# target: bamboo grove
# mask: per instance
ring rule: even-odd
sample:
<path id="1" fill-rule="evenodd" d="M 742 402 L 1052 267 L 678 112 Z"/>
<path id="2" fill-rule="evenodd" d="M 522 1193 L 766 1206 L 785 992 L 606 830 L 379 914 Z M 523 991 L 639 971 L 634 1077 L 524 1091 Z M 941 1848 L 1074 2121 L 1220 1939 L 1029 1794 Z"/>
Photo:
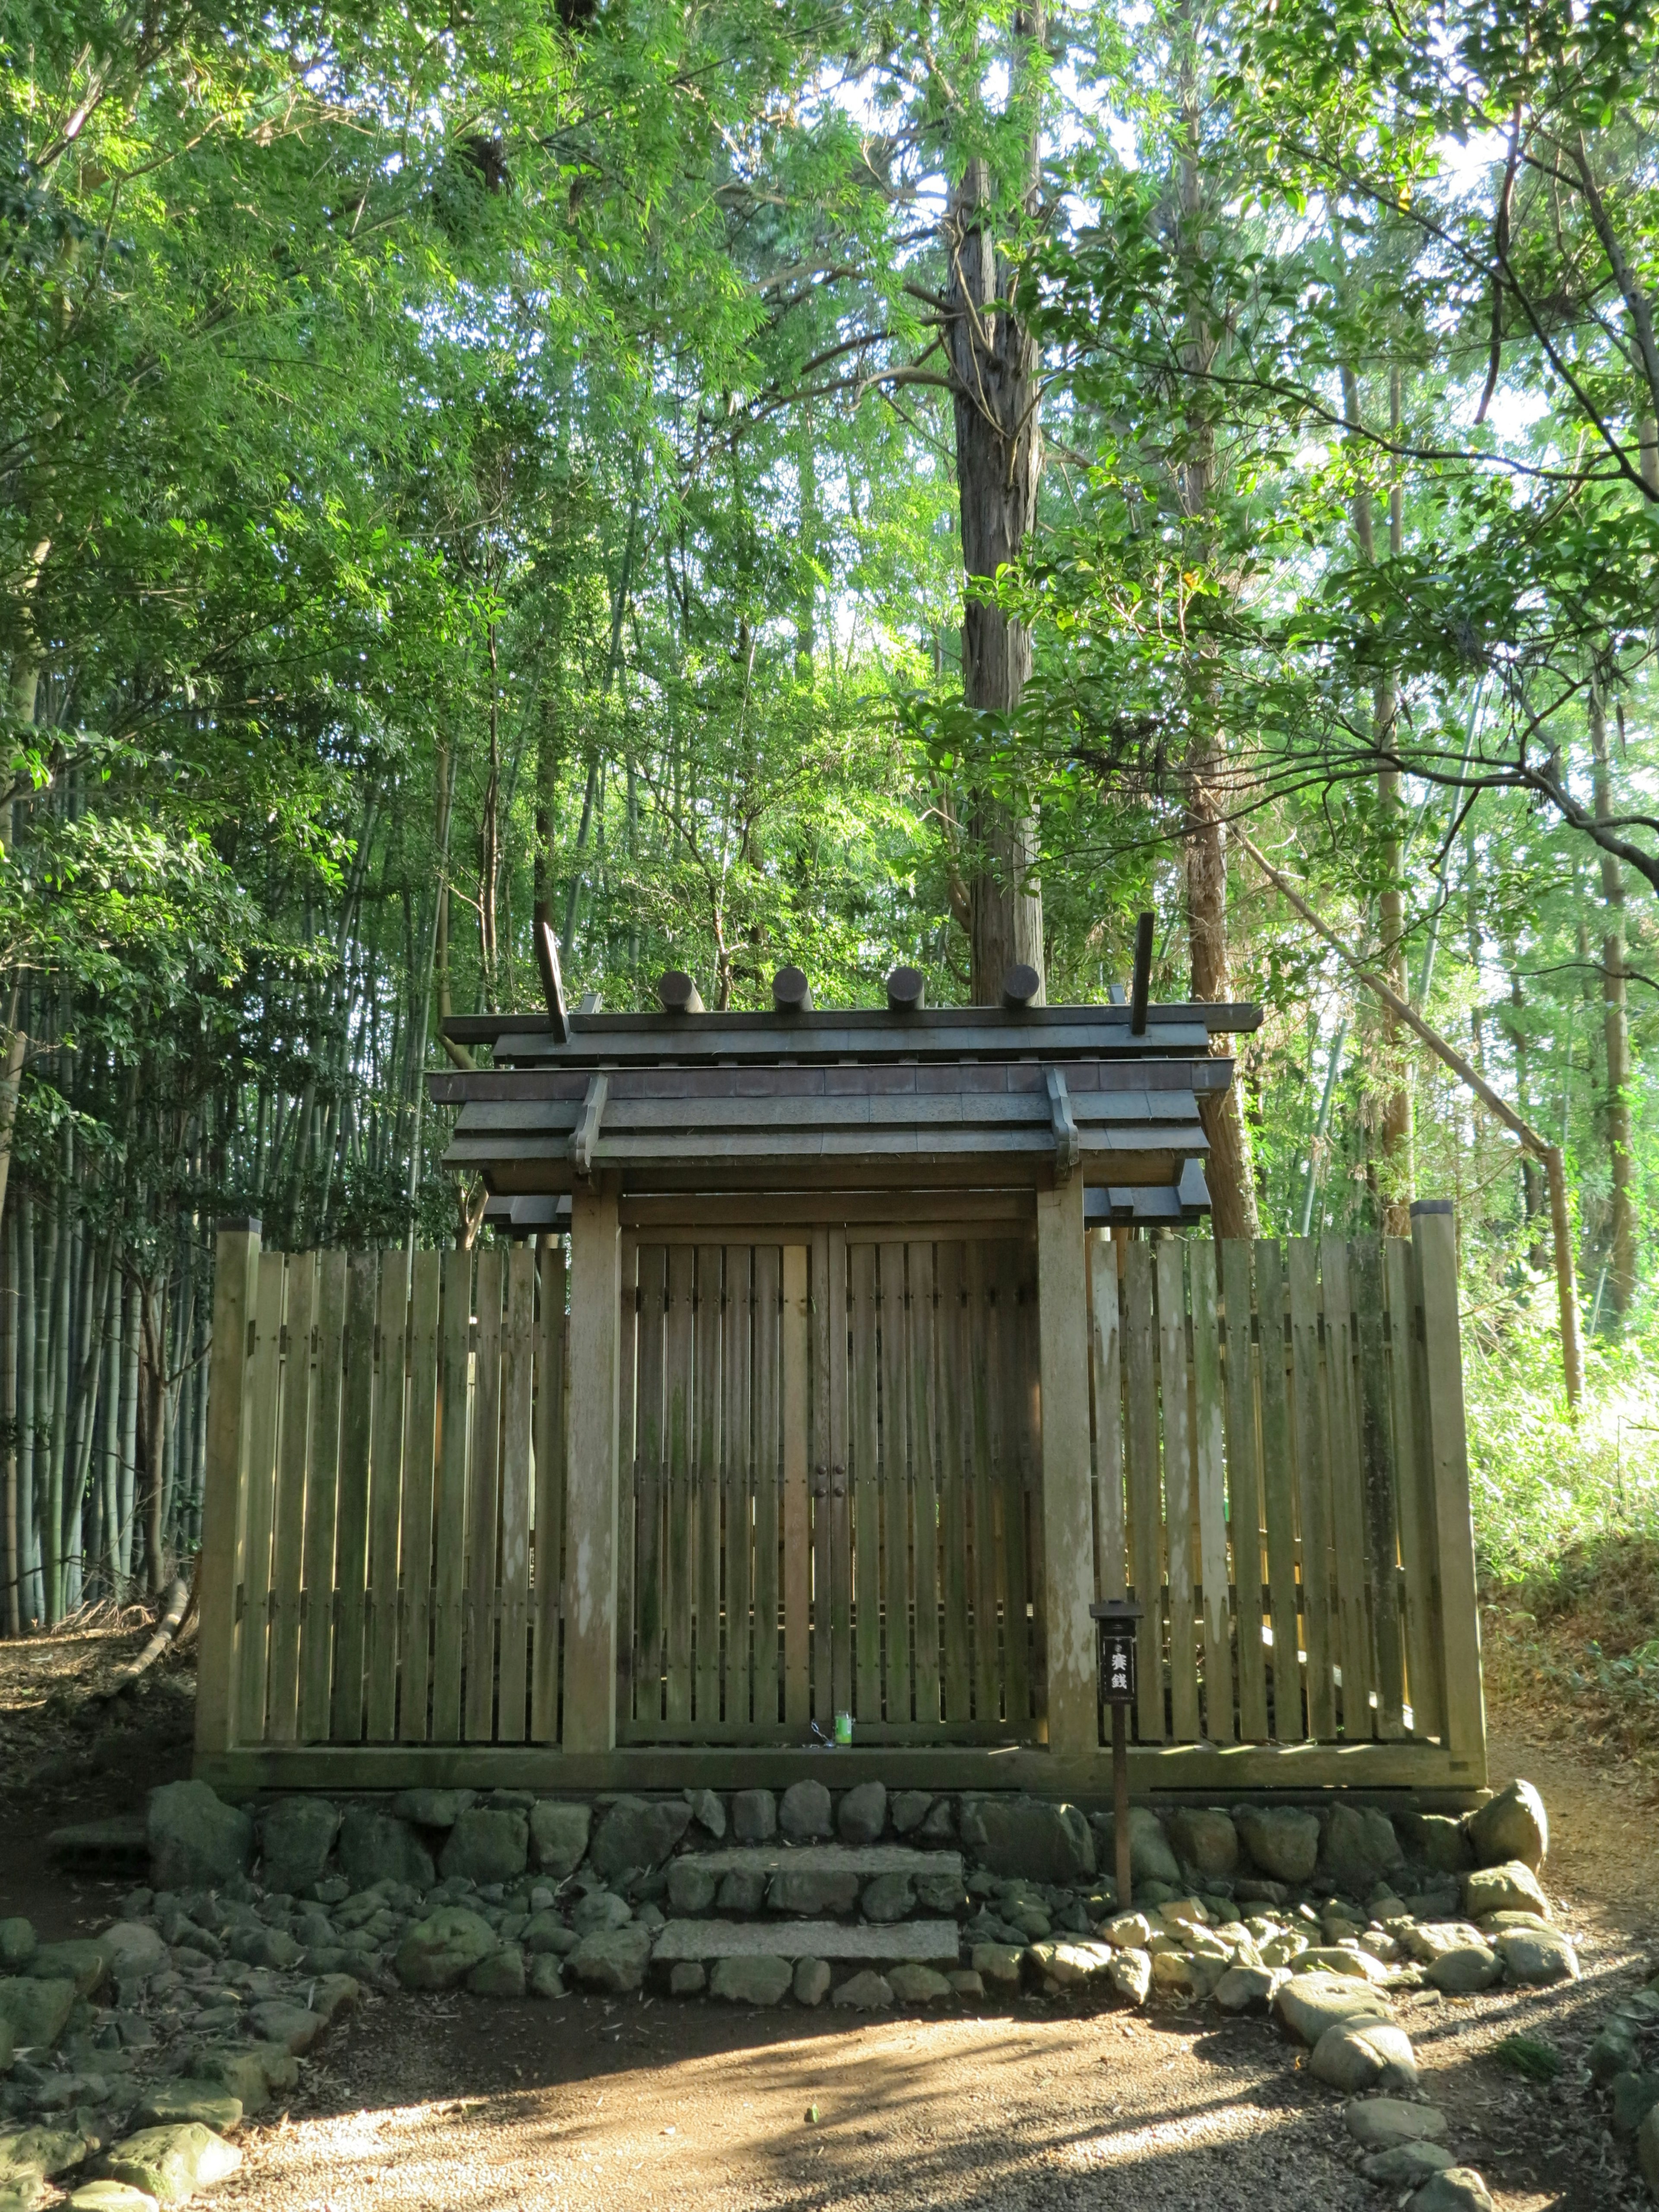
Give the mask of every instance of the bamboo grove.
<path id="1" fill-rule="evenodd" d="M 820 1005 L 873 1003 L 896 960 L 921 967 L 935 1004 L 982 1000 L 1012 957 L 1032 959 L 1051 998 L 1096 999 L 1127 975 L 1136 913 L 1153 910 L 1158 991 L 1264 1003 L 1228 1115 L 1210 1130 L 1218 1234 L 1397 1230 L 1413 1191 L 1456 1198 L 1474 1325 L 1498 1338 L 1548 1308 L 1552 1233 L 1541 1166 L 1330 948 L 1333 935 L 1562 1153 L 1573 1285 L 1589 1344 L 1644 1360 L 1658 1140 L 1646 1078 L 1659 1052 L 1653 655 L 1659 611 L 1659 192 L 1651 10 L 1285 0 L 1281 5 L 658 5 L 658 0 L 503 0 L 479 9 L 9 3 L 0 92 L 0 632 L 8 769 L 0 824 L 0 1401 L 6 1631 L 168 1579 L 198 1534 L 213 1223 L 258 1214 L 271 1247 L 428 1248 L 479 1237 L 483 1194 L 443 1171 L 444 1116 L 424 1101 L 445 1015 L 532 1002 L 532 915 L 550 914 L 573 994 L 643 1006 L 665 966 L 690 969 L 710 1006 L 763 1005 L 777 965 L 801 964 Z M 1294 885 L 1323 937 L 1250 859 L 1251 844 Z"/>

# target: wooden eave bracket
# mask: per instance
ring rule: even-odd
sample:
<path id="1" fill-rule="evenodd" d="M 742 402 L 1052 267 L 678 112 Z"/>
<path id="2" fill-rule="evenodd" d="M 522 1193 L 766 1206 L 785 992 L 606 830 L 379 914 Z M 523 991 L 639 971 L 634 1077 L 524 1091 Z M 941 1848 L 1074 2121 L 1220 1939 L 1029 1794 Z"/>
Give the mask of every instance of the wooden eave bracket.
<path id="1" fill-rule="evenodd" d="M 602 1071 L 592 1075 L 588 1084 L 580 1117 L 573 1137 L 573 1164 L 577 1176 L 588 1179 L 592 1176 L 608 1089 L 608 1074 Z"/>
<path id="2" fill-rule="evenodd" d="M 1080 1139 L 1064 1076 L 1059 1067 L 1050 1065 L 1044 1070 L 1054 1144 L 1054 1170 L 1057 1182 L 1067 1182 L 1080 1158 Z"/>

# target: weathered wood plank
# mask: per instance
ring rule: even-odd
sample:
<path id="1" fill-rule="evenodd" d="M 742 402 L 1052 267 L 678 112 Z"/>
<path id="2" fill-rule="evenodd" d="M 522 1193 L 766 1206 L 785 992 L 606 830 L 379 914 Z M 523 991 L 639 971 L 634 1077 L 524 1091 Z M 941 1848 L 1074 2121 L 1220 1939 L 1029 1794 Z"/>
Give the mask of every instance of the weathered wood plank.
<path id="1" fill-rule="evenodd" d="M 1082 1183 L 1076 1176 L 1037 1198 L 1036 1279 L 1042 1415 L 1041 1489 L 1048 1744 L 1056 1759 L 1079 1758 L 1095 1751 L 1099 1741 L 1097 1638 L 1089 1609 L 1094 1594 L 1093 1516 L 1090 1446 L 1089 1364 Z"/>
<path id="2" fill-rule="evenodd" d="M 1006 1256 L 1007 1285 L 995 1350 L 994 1385 L 1001 1479 L 1000 1486 L 1006 1717 L 1021 1740 L 1031 1740 L 1033 1716 L 1033 1599 L 1040 1595 L 1042 1506 L 1040 1422 L 1033 1450 L 1030 1416 L 1034 1380 L 1040 1358 L 1040 1316 L 1029 1248 L 1005 1245 L 981 1249 Z M 1034 1522 L 1037 1561 L 1035 1577 L 1031 1555 Z M 1038 1620 L 1047 1618 L 1040 1603 L 1034 1608 Z"/>
<path id="3" fill-rule="evenodd" d="M 617 1580 L 617 1711 L 619 1719 L 631 1712 L 635 1667 L 634 1587 L 638 1540 L 637 1504 L 635 1474 L 636 1465 L 638 1294 L 638 1241 L 624 1230 L 619 1238 L 618 1376 Z"/>
<path id="4" fill-rule="evenodd" d="M 1187 1239 L 1189 1309 L 1191 1313 L 1194 1419 L 1194 1468 L 1197 1489 L 1202 1603 L 1205 1731 L 1210 1740 L 1225 1744 L 1237 1738 L 1234 1696 L 1220 1328 L 1217 1302 L 1218 1248 L 1209 1239 Z M 1255 1538 L 1254 1529 L 1247 1532 L 1246 1563 Z"/>
<path id="5" fill-rule="evenodd" d="M 1122 1401 L 1121 1367 L 1121 1314 L 1116 1248 L 1109 1232 L 1096 1232 L 1089 1237 L 1090 1312 L 1095 1510 L 1096 1588 L 1102 1599 L 1124 1598 L 1127 1586 L 1123 1480 Z"/>
<path id="6" fill-rule="evenodd" d="M 398 1731 L 404 1741 L 424 1741 L 428 1734 L 433 1598 L 433 1540 L 437 1421 L 438 1336 L 441 1254 L 419 1251 L 414 1256 L 411 1286 L 409 1407 L 404 1459 L 404 1495 L 402 1522 L 402 1571 L 404 1616 Z"/>
<path id="7" fill-rule="evenodd" d="M 328 1740 L 335 1603 L 334 1567 L 346 1300 L 346 1255 L 338 1249 L 319 1255 L 316 1333 L 317 1351 L 304 1541 L 305 1596 L 301 1625 L 297 1731 L 302 1741 Z"/>
<path id="8" fill-rule="evenodd" d="M 696 1255 L 694 1247 L 674 1247 L 668 1251 L 665 1353 L 664 1412 L 666 1472 L 666 1544 L 663 1564 L 665 1597 L 665 1669 L 666 1718 L 676 1723 L 690 1720 L 692 1710 L 692 1595 L 694 1517 L 693 1406 Z"/>
<path id="9" fill-rule="evenodd" d="M 370 1457 L 373 1424 L 377 1260 L 373 1252 L 351 1255 L 348 1263 L 346 1328 L 343 1358 L 343 1401 L 336 1565 L 337 1626 L 331 1740 L 341 1742 L 357 1742 L 364 1732 L 364 1670 L 367 1644 Z"/>
<path id="10" fill-rule="evenodd" d="M 635 1656 L 632 1696 L 622 1712 L 641 1721 L 660 1719 L 665 1709 L 665 1555 L 664 1535 L 667 1495 L 665 1358 L 668 1304 L 667 1250 L 659 1243 L 639 1245 L 636 1334 L 635 1451 L 633 1475 L 635 1530 Z"/>
<path id="11" fill-rule="evenodd" d="M 872 1244 L 849 1244 L 848 1474 L 852 1508 L 854 1559 L 854 1710 L 857 1718 L 873 1722 L 882 1717 L 880 1527 L 877 1255 Z"/>
<path id="12" fill-rule="evenodd" d="M 559 1665 L 562 1635 L 565 1482 L 564 1464 L 565 1428 L 566 1267 L 563 1248 L 556 1240 L 544 1239 L 537 1257 L 538 1282 L 535 1348 L 535 1539 L 532 1666 L 531 1737 L 538 1744 L 559 1741 Z"/>
<path id="13" fill-rule="evenodd" d="M 225 1753 L 236 1740 L 235 1683 L 238 1656 L 236 1620 L 238 1525 L 244 1494 L 251 1407 L 249 1341 L 257 1305 L 260 1238 L 257 1227 L 238 1226 L 220 1229 L 216 1241 L 199 1579 L 198 1680 L 194 1739 L 198 1757 Z"/>
<path id="14" fill-rule="evenodd" d="M 240 1565 L 241 1611 L 235 1736 L 244 1742 L 264 1741 L 267 1734 L 266 1692 L 270 1625 L 274 1498 L 278 1440 L 283 1333 L 287 1269 L 284 1254 L 264 1251 L 259 1258 L 254 1343 L 250 1384 L 251 1405 Z"/>
<path id="15" fill-rule="evenodd" d="M 893 1723 L 908 1723 L 912 1717 L 911 1645 L 911 1568 L 908 1330 L 905 1246 L 890 1243 L 878 1250 L 881 1482 L 883 1555 L 884 1718 Z"/>
<path id="16" fill-rule="evenodd" d="M 966 1246 L 954 1238 L 937 1245 L 937 1309 L 939 1515 L 943 1565 L 944 1717 L 947 1724 L 967 1722 L 974 1717 L 969 1631 L 969 1496 L 972 1428 L 967 1370 L 965 1285 Z"/>
<path id="17" fill-rule="evenodd" d="M 791 1243 L 781 1247 L 781 1303 L 778 1334 L 779 1398 L 778 1460 L 781 1476 L 781 1594 L 784 1723 L 793 1732 L 804 1735 L 811 1713 L 812 1507 L 811 1465 L 813 1441 L 810 1428 L 811 1320 L 807 1245 Z"/>
<path id="18" fill-rule="evenodd" d="M 1375 1682 L 1370 1614 L 1370 1596 L 1354 1379 L 1354 1338 L 1348 1243 L 1342 1238 L 1327 1236 L 1322 1245 L 1322 1300 L 1331 1521 L 1337 1592 L 1338 1653 L 1342 1670 L 1341 1719 L 1345 1735 L 1366 1738 L 1376 1733 L 1371 1700 Z"/>
<path id="19" fill-rule="evenodd" d="M 826 1733 L 832 1727 L 834 1689 L 831 1631 L 833 1523 L 831 1494 L 833 1480 L 831 1317 L 832 1307 L 830 1231 L 815 1231 L 810 1248 L 811 1280 L 810 1318 L 811 1562 L 811 1716 Z"/>
<path id="20" fill-rule="evenodd" d="M 1034 1238 L 1023 1241 L 1018 1316 L 1018 1395 L 1015 1434 L 1025 1506 L 1026 1583 L 1030 1601 L 1030 1723 L 1021 1733 L 1029 1741 L 1048 1741 L 1048 1585 L 1042 1493 L 1041 1326 Z M 1092 1562 L 1089 1570 L 1092 1594 Z"/>
<path id="21" fill-rule="evenodd" d="M 1200 1730 L 1194 1595 L 1193 1440 L 1189 1416 L 1185 1275 L 1182 1240 L 1165 1239 L 1155 1247 L 1158 1322 L 1158 1357 L 1164 1443 L 1164 1482 L 1166 1535 L 1171 1732 L 1177 1741 L 1197 1741 Z"/>
<path id="22" fill-rule="evenodd" d="M 614 1747 L 617 1736 L 617 1599 L 616 1550 L 618 1494 L 619 1325 L 621 1291 L 620 1234 L 615 1192 L 599 1183 L 573 1194 L 569 1283 L 568 1363 L 573 1388 L 567 1392 L 563 1741 L 567 1753 L 604 1752 Z"/>
<path id="23" fill-rule="evenodd" d="M 781 1724 L 784 1718 L 784 1650 L 780 1623 L 783 1473 L 780 1431 L 781 1387 L 780 1346 L 782 1291 L 782 1253 L 780 1245 L 763 1243 L 754 1247 L 752 1286 L 753 1328 L 750 1388 L 752 1415 L 753 1557 L 752 1711 L 757 1725 Z"/>
<path id="24" fill-rule="evenodd" d="M 452 1249 L 442 1255 L 434 1535 L 431 1739 L 435 1743 L 452 1743 L 459 1739 L 465 1624 L 465 1570 L 468 1459 L 471 1432 L 471 1335 L 473 1255 L 469 1250 Z"/>
<path id="25" fill-rule="evenodd" d="M 396 1735 L 399 1607 L 398 1583 L 406 1385 L 407 1284 L 404 1256 L 392 1251 L 382 1256 L 377 1308 L 377 1363 L 370 1481 L 367 1733 L 370 1741 L 384 1741 Z"/>
<path id="26" fill-rule="evenodd" d="M 831 1481 L 830 1551 L 831 1715 L 851 1711 L 854 1702 L 852 1626 L 853 1616 L 852 1503 L 850 1475 L 848 1281 L 848 1254 L 845 1236 L 833 1229 L 829 1234 L 829 1407 Z"/>
<path id="27" fill-rule="evenodd" d="M 1398 1508 L 1403 1577 L 1407 1686 L 1414 1735 L 1432 1736 L 1439 1734 L 1443 1710 L 1437 1638 L 1434 1632 L 1432 1597 L 1435 1578 L 1431 1491 L 1425 1463 L 1416 1386 L 1416 1336 L 1411 1244 L 1406 1238 L 1385 1239 L 1384 1267 L 1389 1322 L 1389 1383 L 1395 1445 Z"/>
<path id="28" fill-rule="evenodd" d="M 271 1629 L 270 1637 L 267 1741 L 293 1743 L 297 1733 L 305 1504 L 311 1424 L 316 1271 L 315 1253 L 289 1255 L 280 1430 L 273 1515 Z"/>
<path id="29" fill-rule="evenodd" d="M 1331 1740 L 1337 1731 L 1333 1670 L 1337 1646 L 1331 1551 L 1330 1475 L 1322 1413 L 1325 1399 L 1321 1359 L 1317 1239 L 1296 1237 L 1288 1242 L 1288 1268 L 1291 1297 L 1292 1402 L 1294 1416 L 1306 1694 L 1310 1735 L 1320 1740 Z"/>
<path id="30" fill-rule="evenodd" d="M 1404 1733 L 1404 1645 L 1401 1608 L 1396 1506 L 1398 1486 L 1386 1343 L 1382 1249 L 1379 1237 L 1356 1239 L 1350 1251 L 1350 1277 L 1356 1318 L 1359 1441 L 1367 1554 L 1371 1582 L 1371 1613 L 1376 1655 L 1376 1735 L 1396 1738 Z"/>
<path id="31" fill-rule="evenodd" d="M 724 1491 L 725 1551 L 725 1685 L 723 1717 L 734 1723 L 747 1723 L 753 1710 L 753 1674 L 750 1622 L 753 1524 L 753 1454 L 750 1389 L 755 1322 L 753 1273 L 755 1253 L 751 1244 L 732 1244 L 724 1252 L 726 1296 L 722 1349 L 723 1369 L 720 1438 Z"/>
<path id="32" fill-rule="evenodd" d="M 1127 1246 L 1123 1281 L 1127 1478 L 1127 1496 L 1134 1597 L 1144 1611 L 1137 1633 L 1137 1735 L 1141 1742 L 1163 1741 L 1168 1734 L 1164 1699 L 1164 1631 L 1163 1516 L 1159 1465 L 1152 1247 L 1139 1240 Z"/>
<path id="33" fill-rule="evenodd" d="M 532 1408 L 535 1253 L 526 1244 L 511 1249 L 507 1261 L 507 1310 L 502 1343 L 502 1448 L 497 1741 L 523 1742 L 526 1735 L 530 1601 L 531 1443 Z"/>
<path id="34" fill-rule="evenodd" d="M 995 1503 L 998 1478 L 994 1464 L 995 1438 L 993 1426 L 991 1366 L 987 1350 L 1000 1317 L 985 1245 L 973 1238 L 964 1247 L 964 1362 L 969 1476 L 969 1497 L 972 1522 L 972 1653 L 975 1717 L 982 1723 L 995 1720 L 1002 1714 L 1004 1686 L 999 1614 L 999 1548 Z"/>
<path id="35" fill-rule="evenodd" d="M 937 1728 L 940 1717 L 939 1516 L 939 1461 L 938 1435 L 939 1375 L 936 1329 L 934 1252 L 932 1242 L 915 1242 L 905 1247 L 908 1294 L 907 1311 L 906 1360 L 911 1397 L 914 1480 L 913 1488 L 915 1621 L 913 1638 L 915 1717 L 919 1724 Z"/>
<path id="36" fill-rule="evenodd" d="M 1486 1778 L 1486 1743 L 1459 1333 L 1455 1224 L 1449 1205 L 1419 1201 L 1411 1210 L 1423 1317 L 1428 1443 L 1433 1475 L 1446 1703 L 1445 1741 L 1455 1767 L 1480 1786 Z"/>
<path id="37" fill-rule="evenodd" d="M 464 1729 L 470 1740 L 491 1740 L 495 1731 L 496 1613 L 499 1574 L 503 1254 L 485 1249 L 477 1256 L 475 1293 L 477 1321 L 467 1522 L 466 1644 L 464 1693 Z"/>
<path id="38" fill-rule="evenodd" d="M 1302 1740 L 1314 1733 L 1304 1711 L 1305 1671 L 1299 1660 L 1298 1590 L 1292 1413 L 1286 1369 L 1286 1328 L 1284 1249 L 1276 1240 L 1262 1239 L 1255 1247 L 1261 1366 L 1262 1473 L 1273 1658 L 1272 1734 L 1283 1742 Z"/>
<path id="39" fill-rule="evenodd" d="M 722 1254 L 720 1246 L 697 1246 L 692 1395 L 696 1559 L 695 1711 L 696 1717 L 716 1720 L 721 1714 L 721 1522 L 720 1351 L 726 1291 L 722 1279 Z"/>
<path id="40" fill-rule="evenodd" d="M 1262 1741 L 1269 1733 L 1262 1639 L 1264 1573 L 1261 1467 L 1252 1352 L 1251 1249 L 1245 1239 L 1225 1239 L 1219 1243 L 1224 1322 L 1224 1400 L 1229 1527 L 1232 1553 L 1239 1729 L 1245 1741 Z M 1288 1613 L 1294 1633 L 1295 1608 L 1292 1560 Z M 1281 1399 L 1284 1382 L 1281 1358 L 1279 1376 Z"/>

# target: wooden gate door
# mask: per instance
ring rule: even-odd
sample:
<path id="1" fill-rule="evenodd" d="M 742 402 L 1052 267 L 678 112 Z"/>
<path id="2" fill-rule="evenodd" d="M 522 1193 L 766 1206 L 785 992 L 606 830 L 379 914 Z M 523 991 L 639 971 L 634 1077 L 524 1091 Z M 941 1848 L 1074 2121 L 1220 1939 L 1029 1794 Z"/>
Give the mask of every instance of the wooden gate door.
<path id="1" fill-rule="evenodd" d="M 1043 1727 L 1035 1251 L 1028 1237 L 931 1239 L 837 1230 L 812 1231 L 800 1243 L 640 1242 L 625 1249 L 623 1439 L 618 1737 L 625 1741 L 806 1743 L 847 1716 L 858 1743 L 981 1743 L 1040 1741 Z"/>

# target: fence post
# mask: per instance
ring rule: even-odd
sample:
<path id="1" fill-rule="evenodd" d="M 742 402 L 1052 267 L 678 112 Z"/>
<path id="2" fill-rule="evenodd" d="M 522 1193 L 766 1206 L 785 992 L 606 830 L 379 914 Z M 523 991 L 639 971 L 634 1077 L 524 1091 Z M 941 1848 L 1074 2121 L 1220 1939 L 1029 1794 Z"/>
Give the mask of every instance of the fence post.
<path id="1" fill-rule="evenodd" d="M 1070 1761 L 1094 1759 L 1099 1753 L 1097 1634 L 1089 1610 L 1095 1593 L 1088 1369 L 1088 1336 L 1082 1176 L 1076 1175 L 1036 1196 L 1042 1430 L 1042 1498 L 1049 1749 L 1058 1757 Z"/>
<path id="2" fill-rule="evenodd" d="M 199 1662 L 195 1743 L 198 1759 L 229 1750 L 234 1740 L 234 1658 L 237 1524 L 247 1443 L 249 1333 L 261 1239 L 261 1224 L 257 1218 L 220 1223 L 217 1236 L 198 1592 Z"/>
<path id="3" fill-rule="evenodd" d="M 564 1749 L 573 1752 L 609 1751 L 616 1743 L 619 1357 L 621 1283 L 619 1213 L 616 1194 L 601 1188 L 596 1180 L 573 1191 L 570 1238 L 569 1368 L 567 1424 Z"/>
<path id="4" fill-rule="evenodd" d="M 1486 1751 L 1478 1608 L 1461 1360 L 1455 1226 L 1450 1200 L 1417 1200 L 1412 1206 L 1413 1238 L 1422 1296 L 1427 1385 L 1426 1425 L 1433 1488 L 1446 1694 L 1445 1743 L 1459 1781 L 1480 1787 L 1486 1782 Z"/>

